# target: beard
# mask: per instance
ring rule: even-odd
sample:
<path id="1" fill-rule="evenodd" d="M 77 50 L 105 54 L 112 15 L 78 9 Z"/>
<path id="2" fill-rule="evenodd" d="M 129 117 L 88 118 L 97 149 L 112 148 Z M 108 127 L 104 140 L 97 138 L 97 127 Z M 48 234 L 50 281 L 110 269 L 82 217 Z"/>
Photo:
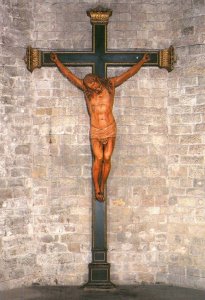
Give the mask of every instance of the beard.
<path id="1" fill-rule="evenodd" d="M 95 93 L 99 95 L 102 91 L 103 89 L 101 85 L 100 87 L 93 90 Z"/>

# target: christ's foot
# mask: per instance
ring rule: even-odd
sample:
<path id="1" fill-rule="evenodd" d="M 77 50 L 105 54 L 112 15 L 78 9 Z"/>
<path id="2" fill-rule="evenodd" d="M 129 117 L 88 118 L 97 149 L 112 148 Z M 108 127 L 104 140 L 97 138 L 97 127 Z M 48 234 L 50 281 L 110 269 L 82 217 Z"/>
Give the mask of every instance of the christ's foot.
<path id="1" fill-rule="evenodd" d="M 104 197 L 103 193 L 100 192 L 96 192 L 95 197 L 96 195 L 96 199 L 100 202 L 103 202 L 104 201 Z"/>

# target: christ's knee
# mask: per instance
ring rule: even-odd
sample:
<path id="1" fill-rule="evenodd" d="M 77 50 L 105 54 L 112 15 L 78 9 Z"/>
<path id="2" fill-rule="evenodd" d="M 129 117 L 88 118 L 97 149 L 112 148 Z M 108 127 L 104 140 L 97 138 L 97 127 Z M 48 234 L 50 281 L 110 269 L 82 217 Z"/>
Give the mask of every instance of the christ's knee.
<path id="1" fill-rule="evenodd" d="M 108 153 L 104 153 L 104 162 L 109 163 L 111 160 L 111 155 Z"/>
<path id="2" fill-rule="evenodd" d="M 98 154 L 100 155 L 95 155 L 94 159 L 95 163 L 100 164 L 102 163 L 103 159 L 103 155 Z"/>

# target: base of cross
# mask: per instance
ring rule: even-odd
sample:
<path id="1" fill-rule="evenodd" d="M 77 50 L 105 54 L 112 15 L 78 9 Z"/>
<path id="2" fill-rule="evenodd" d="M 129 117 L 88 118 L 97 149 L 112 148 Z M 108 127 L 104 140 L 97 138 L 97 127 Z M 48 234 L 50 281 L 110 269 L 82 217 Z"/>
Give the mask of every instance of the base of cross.
<path id="1" fill-rule="evenodd" d="M 89 289 L 106 290 L 115 289 L 116 287 L 110 280 L 110 264 L 108 263 L 90 263 L 89 266 L 89 278 L 87 283 L 83 286 L 85 289 Z"/>

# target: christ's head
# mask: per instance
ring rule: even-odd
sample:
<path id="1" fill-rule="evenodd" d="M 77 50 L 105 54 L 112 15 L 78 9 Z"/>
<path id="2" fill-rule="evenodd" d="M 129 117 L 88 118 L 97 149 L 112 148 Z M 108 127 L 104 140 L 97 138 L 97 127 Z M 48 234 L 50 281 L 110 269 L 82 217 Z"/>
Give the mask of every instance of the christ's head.
<path id="1" fill-rule="evenodd" d="M 88 74 L 84 77 L 83 82 L 86 87 L 87 88 L 94 91 L 101 91 L 102 89 L 102 85 L 100 79 L 97 75 L 92 74 Z"/>

